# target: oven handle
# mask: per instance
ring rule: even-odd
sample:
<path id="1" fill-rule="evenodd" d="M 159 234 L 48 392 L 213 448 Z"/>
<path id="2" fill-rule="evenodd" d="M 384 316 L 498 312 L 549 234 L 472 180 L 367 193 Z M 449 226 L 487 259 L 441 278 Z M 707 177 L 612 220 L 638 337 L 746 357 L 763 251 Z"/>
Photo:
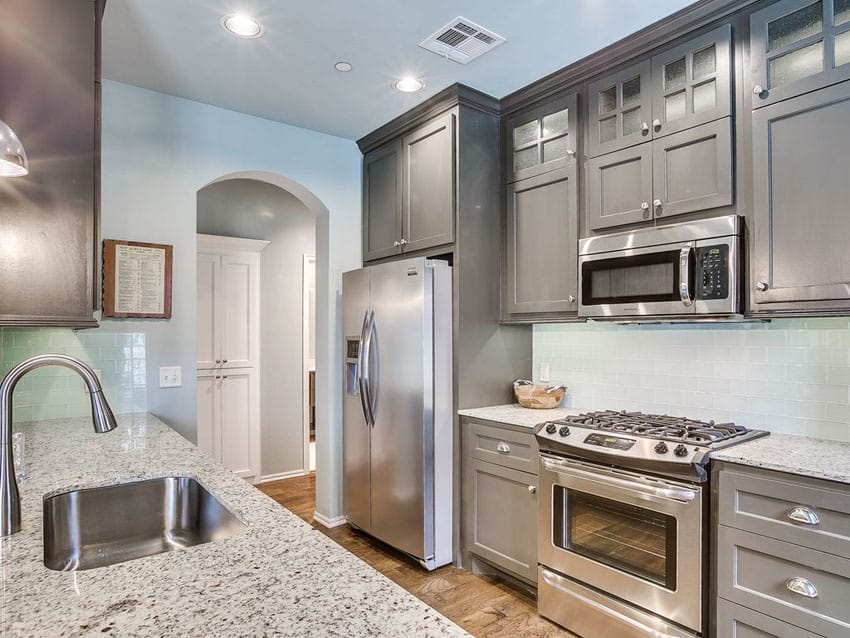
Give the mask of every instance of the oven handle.
<path id="1" fill-rule="evenodd" d="M 692 502 L 697 496 L 696 491 L 677 487 L 660 487 L 646 483 L 639 479 L 631 480 L 627 478 L 614 477 L 604 473 L 586 470 L 566 459 L 557 459 L 547 456 L 541 455 L 541 460 L 545 468 L 553 472 L 580 479 L 589 480 L 606 485 L 623 488 L 663 499 L 685 502 Z"/>

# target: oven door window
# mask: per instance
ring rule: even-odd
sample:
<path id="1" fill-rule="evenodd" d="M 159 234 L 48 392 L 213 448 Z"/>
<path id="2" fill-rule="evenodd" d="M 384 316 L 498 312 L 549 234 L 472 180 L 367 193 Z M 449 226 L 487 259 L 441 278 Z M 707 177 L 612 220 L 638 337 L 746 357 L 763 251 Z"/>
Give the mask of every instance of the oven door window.
<path id="1" fill-rule="evenodd" d="M 677 520 L 672 516 L 555 485 L 555 496 L 556 510 L 561 510 L 560 515 L 555 517 L 554 544 L 564 549 L 661 586 L 672 591 L 676 590 L 676 554 Z"/>
<path id="2" fill-rule="evenodd" d="M 630 303 L 642 303 L 680 301 L 679 282 L 680 249 L 586 261 L 582 262 L 582 297 L 584 305 L 596 305 Z"/>

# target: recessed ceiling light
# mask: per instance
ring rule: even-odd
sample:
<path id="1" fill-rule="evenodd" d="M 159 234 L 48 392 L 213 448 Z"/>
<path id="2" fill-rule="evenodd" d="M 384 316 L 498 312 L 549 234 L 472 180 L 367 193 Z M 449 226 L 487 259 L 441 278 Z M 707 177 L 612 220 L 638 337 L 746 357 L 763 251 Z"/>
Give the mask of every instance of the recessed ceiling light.
<path id="1" fill-rule="evenodd" d="M 397 81 L 394 86 L 398 91 L 409 93 L 418 91 L 424 88 L 424 83 L 418 79 L 413 77 L 406 77 Z"/>
<path id="2" fill-rule="evenodd" d="M 264 34 L 264 27 L 259 21 L 246 14 L 230 14 L 222 17 L 220 21 L 220 26 L 227 31 L 239 37 L 246 38 L 258 38 Z"/>
<path id="3" fill-rule="evenodd" d="M 352 66 L 349 62 L 341 61 L 335 64 L 335 70 L 342 72 L 348 72 L 352 70 Z"/>

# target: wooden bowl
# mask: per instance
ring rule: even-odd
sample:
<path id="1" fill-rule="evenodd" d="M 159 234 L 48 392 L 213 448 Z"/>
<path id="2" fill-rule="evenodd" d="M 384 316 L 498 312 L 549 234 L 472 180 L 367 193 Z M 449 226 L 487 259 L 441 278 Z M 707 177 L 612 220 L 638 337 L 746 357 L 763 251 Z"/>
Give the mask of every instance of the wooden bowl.
<path id="1" fill-rule="evenodd" d="M 529 381 L 523 380 L 516 380 L 513 385 L 515 397 L 519 404 L 526 408 L 537 409 L 551 409 L 559 406 L 565 394 L 566 386 L 552 386 L 540 384 L 535 384 Z"/>

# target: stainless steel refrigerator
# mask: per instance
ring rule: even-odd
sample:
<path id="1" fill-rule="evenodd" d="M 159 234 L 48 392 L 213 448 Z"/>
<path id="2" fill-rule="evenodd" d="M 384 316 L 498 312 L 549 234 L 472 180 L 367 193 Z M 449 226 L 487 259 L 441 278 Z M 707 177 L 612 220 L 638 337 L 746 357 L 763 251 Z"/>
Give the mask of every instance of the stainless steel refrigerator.
<path id="1" fill-rule="evenodd" d="M 344 508 L 348 523 L 414 557 L 429 571 L 452 561 L 452 298 L 451 269 L 446 262 L 416 258 L 363 268 L 343 274 L 343 325 L 345 354 L 343 414 Z"/>

